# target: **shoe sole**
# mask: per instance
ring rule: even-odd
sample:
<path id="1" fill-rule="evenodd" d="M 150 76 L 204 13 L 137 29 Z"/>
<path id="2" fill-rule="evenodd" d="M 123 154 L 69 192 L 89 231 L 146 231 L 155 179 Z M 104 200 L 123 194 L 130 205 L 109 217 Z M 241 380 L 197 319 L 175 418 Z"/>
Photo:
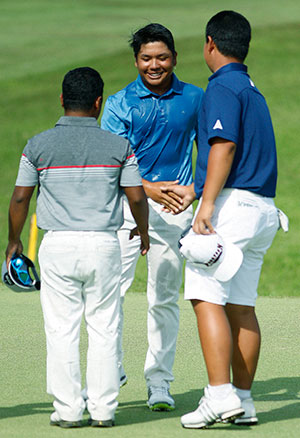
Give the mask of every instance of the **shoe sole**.
<path id="1" fill-rule="evenodd" d="M 217 422 L 228 422 L 233 421 L 237 418 L 241 416 L 245 413 L 244 409 L 240 408 L 227 412 L 223 414 L 218 418 L 210 422 L 207 422 L 203 421 L 199 423 L 195 424 L 185 424 L 181 423 L 181 424 L 183 428 L 198 429 L 204 429 L 212 425 Z"/>
<path id="2" fill-rule="evenodd" d="M 164 402 L 159 402 L 152 405 L 150 405 L 147 403 L 148 406 L 151 411 L 171 411 L 175 409 L 175 406 L 172 406 Z"/>
<path id="3" fill-rule="evenodd" d="M 225 413 L 220 416 L 221 420 L 230 421 L 234 420 L 239 417 L 245 414 L 245 410 L 242 408 L 238 408 L 231 411 Z"/>
<path id="4" fill-rule="evenodd" d="M 71 422 L 71 421 L 60 420 L 58 421 L 50 421 L 50 426 L 57 426 L 63 428 L 78 428 L 82 427 L 82 422 L 78 421 Z"/>
<path id="5" fill-rule="evenodd" d="M 247 426 L 256 425 L 258 424 L 258 420 L 257 417 L 250 417 L 246 418 L 237 418 L 230 422 L 236 425 L 241 425 L 241 426 L 245 425 Z"/>
<path id="6" fill-rule="evenodd" d="M 88 424 L 92 427 L 100 427 L 104 428 L 113 427 L 115 424 L 113 420 L 92 420 L 91 418 L 88 422 Z"/>

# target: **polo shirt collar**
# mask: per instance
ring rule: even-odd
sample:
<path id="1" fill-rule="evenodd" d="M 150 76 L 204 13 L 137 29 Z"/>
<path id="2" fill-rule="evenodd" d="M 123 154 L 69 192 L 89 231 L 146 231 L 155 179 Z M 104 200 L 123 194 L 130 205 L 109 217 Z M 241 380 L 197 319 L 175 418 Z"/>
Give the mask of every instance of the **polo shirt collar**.
<path id="1" fill-rule="evenodd" d="M 172 83 L 170 89 L 162 95 L 159 95 L 155 93 L 150 91 L 144 84 L 140 75 L 138 75 L 138 76 L 135 82 L 136 82 L 136 91 L 138 96 L 141 97 L 145 97 L 150 96 L 152 95 L 162 97 L 160 96 L 165 96 L 169 95 L 173 93 L 178 94 L 182 94 L 183 86 L 174 73 L 172 73 Z"/>
<path id="2" fill-rule="evenodd" d="M 214 74 L 210 76 L 208 80 L 210 81 L 219 76 L 225 73 L 236 71 L 244 73 L 247 73 L 248 68 L 247 67 L 245 64 L 235 62 L 226 65 L 217 70 Z"/>
<path id="3" fill-rule="evenodd" d="M 99 127 L 98 123 L 95 117 L 82 117 L 66 116 L 62 116 L 58 121 L 55 126 L 75 126 L 79 127 L 83 126 L 88 127 Z"/>

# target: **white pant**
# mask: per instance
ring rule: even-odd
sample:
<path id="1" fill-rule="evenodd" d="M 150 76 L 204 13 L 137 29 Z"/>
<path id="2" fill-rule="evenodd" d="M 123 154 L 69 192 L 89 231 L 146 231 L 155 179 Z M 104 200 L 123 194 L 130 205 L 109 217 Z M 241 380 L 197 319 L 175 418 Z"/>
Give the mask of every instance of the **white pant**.
<path id="1" fill-rule="evenodd" d="M 179 253 L 178 242 L 182 232 L 190 225 L 192 218 L 192 207 L 178 215 L 162 212 L 162 206 L 149 199 L 149 225 L 150 249 L 147 255 L 148 277 L 147 291 L 148 303 L 148 350 L 145 363 L 144 373 L 147 385 L 170 387 L 168 383 L 174 380 L 172 369 L 174 361 L 179 321 L 178 295 L 182 280 L 182 268 L 183 260 Z M 128 203 L 124 200 L 124 224 L 118 234 L 121 246 L 122 262 L 121 293 L 121 303 L 123 303 L 125 293 L 132 283 L 138 258 L 140 253 L 140 240 L 137 236 L 129 242 L 129 231 L 136 226 L 130 211 Z M 119 330 L 119 341 L 118 354 L 120 367 L 122 362 L 122 343 L 123 313 L 121 308 L 121 316 Z"/>
<path id="2" fill-rule="evenodd" d="M 86 405 L 81 395 L 81 381 L 79 348 L 81 319 L 84 312 L 88 336 L 87 368 L 86 381 L 88 399 L 87 406 L 92 419 L 105 420 L 113 418 L 118 404 L 116 400 L 119 390 L 119 380 L 117 362 L 117 334 L 119 319 L 119 305 L 121 267 L 120 258 L 120 246 L 115 232 L 54 232 L 50 231 L 45 234 L 39 250 L 39 260 L 41 271 L 41 301 L 44 317 L 47 346 L 47 392 L 55 397 L 53 405 L 59 416 L 63 420 L 76 421 L 81 419 Z"/>
<path id="3" fill-rule="evenodd" d="M 215 209 L 211 221 L 214 228 L 220 236 L 237 245 L 243 252 L 243 263 L 233 278 L 227 282 L 220 282 L 203 270 L 190 263 L 186 263 L 185 278 L 185 299 L 197 299 L 221 305 L 228 303 L 254 307 L 257 296 L 257 291 L 263 259 L 266 252 L 271 245 L 279 226 L 277 209 L 272 198 L 267 198 L 245 190 L 235 189 L 224 189 L 218 197 L 215 203 Z M 195 214 L 196 217 L 201 201 Z"/>

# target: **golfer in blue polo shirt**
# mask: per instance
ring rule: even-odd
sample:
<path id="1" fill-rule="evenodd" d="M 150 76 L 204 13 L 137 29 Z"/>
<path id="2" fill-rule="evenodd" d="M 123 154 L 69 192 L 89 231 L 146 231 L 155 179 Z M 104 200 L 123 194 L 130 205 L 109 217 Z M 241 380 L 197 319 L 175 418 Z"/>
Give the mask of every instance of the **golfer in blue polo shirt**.
<path id="1" fill-rule="evenodd" d="M 139 30 L 132 36 L 131 45 L 134 51 L 135 63 L 139 73 L 137 79 L 122 90 L 107 99 L 101 123 L 101 127 L 128 139 L 136 155 L 149 205 L 149 233 L 152 245 L 147 257 L 148 269 L 148 283 L 147 287 L 148 305 L 148 341 L 149 345 L 144 369 L 148 392 L 148 407 L 153 410 L 172 410 L 176 406 L 169 392 L 169 385 L 173 378 L 172 369 L 174 360 L 179 320 L 178 294 L 182 279 L 182 259 L 179 253 L 177 243 L 182 231 L 188 227 L 192 218 L 192 210 L 190 206 L 187 211 L 179 196 L 162 192 L 161 187 L 175 184 L 188 186 L 192 184 L 192 153 L 193 143 L 198 137 L 199 116 L 203 90 L 195 86 L 179 81 L 173 72 L 177 57 L 171 32 L 160 24 L 152 23 Z M 137 237 L 129 240 L 130 231 L 134 224 L 126 200 L 124 200 L 125 223 L 119 233 L 121 243 L 122 263 L 121 295 L 123 300 L 126 291 L 133 281 L 136 264 L 139 256 L 139 241 Z M 121 386 L 127 379 L 122 364 L 122 346 L 120 340 L 119 357 Z M 121 335 L 123 323 L 121 319 L 120 330 Z"/>
<path id="2" fill-rule="evenodd" d="M 243 260 L 235 275 L 221 282 L 206 269 L 201 269 L 199 264 L 187 262 L 185 280 L 185 299 L 191 300 L 197 319 L 200 339 L 207 369 L 209 383 L 197 409 L 181 418 L 182 426 L 188 428 L 203 428 L 217 421 L 232 421 L 236 424 L 257 424 L 257 418 L 251 394 L 251 388 L 257 365 L 260 347 L 260 332 L 255 312 L 258 284 L 264 256 L 271 244 L 279 226 L 278 213 L 274 203 L 277 177 L 276 149 L 272 124 L 266 101 L 249 76 L 243 62 L 248 52 L 251 35 L 250 25 L 246 18 L 233 11 L 222 11 L 211 18 L 206 27 L 206 41 L 204 47 L 204 58 L 213 75 L 209 78 L 209 82 L 204 98 L 201 113 L 195 181 L 195 194 L 200 200 L 193 222 L 193 233 L 204 235 L 209 240 L 215 232 L 219 234 L 225 243 L 219 247 L 217 257 L 212 256 L 207 265 L 226 258 L 226 240 L 242 249 Z M 175 187 L 175 193 L 182 195 L 181 191 Z M 193 245 L 198 237 L 194 236 Z"/>

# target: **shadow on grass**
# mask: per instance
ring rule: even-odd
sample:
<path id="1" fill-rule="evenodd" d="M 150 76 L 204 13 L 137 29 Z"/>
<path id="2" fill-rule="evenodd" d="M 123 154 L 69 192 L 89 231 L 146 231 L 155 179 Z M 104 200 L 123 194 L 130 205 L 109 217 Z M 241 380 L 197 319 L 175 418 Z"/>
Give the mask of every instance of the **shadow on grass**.
<path id="1" fill-rule="evenodd" d="M 300 377 L 276 378 L 264 381 L 258 381 L 254 383 L 252 394 L 255 402 L 285 402 L 292 401 L 292 403 L 284 404 L 280 403 L 280 407 L 263 412 L 258 412 L 259 423 L 261 424 L 299 418 L 300 400 Z M 151 412 L 146 405 L 145 400 L 120 403 L 117 412 L 117 419 L 118 425 L 123 425 L 141 423 L 170 418 L 179 418 L 184 414 L 196 408 L 199 400 L 204 391 L 196 390 L 192 390 L 188 392 L 179 394 L 174 394 L 174 398 L 176 403 L 176 410 L 169 412 Z M 249 428 L 249 426 L 236 426 L 229 424 L 225 427 L 235 430 L 245 428 Z M 214 425 L 214 429 L 219 428 L 219 425 Z M 223 424 L 220 428 L 225 426 Z"/>
<path id="2" fill-rule="evenodd" d="M 254 400 L 258 402 L 284 402 L 293 401 L 293 402 L 269 411 L 258 413 L 258 416 L 260 424 L 277 421 L 281 421 L 291 419 L 299 419 L 300 403 L 300 377 L 280 377 L 262 381 L 254 381 L 252 393 Z"/>
<path id="3" fill-rule="evenodd" d="M 300 377 L 279 377 L 263 381 L 254 381 L 253 387 L 252 391 L 254 399 L 258 401 L 285 401 L 297 399 L 300 403 Z"/>
<path id="4" fill-rule="evenodd" d="M 256 381 L 253 386 L 252 394 L 256 402 L 279 402 L 280 406 L 269 410 L 265 412 L 258 412 L 259 423 L 263 424 L 294 419 L 299 419 L 300 397 L 300 377 L 285 377 L 281 378 L 276 378 L 264 381 Z M 204 394 L 199 389 L 179 394 L 174 394 L 176 405 L 176 410 L 169 412 L 151 412 L 147 406 L 145 399 L 120 403 L 117 411 L 116 418 L 118 426 L 151 422 L 158 420 L 171 418 L 178 418 L 187 412 L 195 409 L 200 398 Z M 37 414 L 49 414 L 53 411 L 53 407 L 51 403 L 36 403 L 34 404 L 26 404 L 7 407 L 0 407 L 0 419 L 27 416 Z M 212 427 L 215 429 L 223 428 L 237 430 L 248 428 L 248 426 L 220 425 L 216 424 Z M 292 400 L 292 403 L 282 405 L 282 402 L 287 402 Z"/>
<path id="5" fill-rule="evenodd" d="M 37 414 L 49 413 L 49 414 L 53 412 L 53 407 L 52 403 L 35 403 L 33 404 L 25 404 L 7 407 L 4 407 L 0 406 L 0 420 L 2 419 L 9 418 L 27 416 Z"/>

